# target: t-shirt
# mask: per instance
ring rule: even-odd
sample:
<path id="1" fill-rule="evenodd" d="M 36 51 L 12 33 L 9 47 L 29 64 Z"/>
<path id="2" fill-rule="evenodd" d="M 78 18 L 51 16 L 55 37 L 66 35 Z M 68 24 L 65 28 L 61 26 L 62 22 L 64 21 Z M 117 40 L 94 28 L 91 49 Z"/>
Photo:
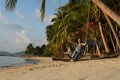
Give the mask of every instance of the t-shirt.
<path id="1" fill-rule="evenodd" d="M 81 50 L 81 45 L 77 45 L 75 50 L 78 52 L 82 51 Z"/>

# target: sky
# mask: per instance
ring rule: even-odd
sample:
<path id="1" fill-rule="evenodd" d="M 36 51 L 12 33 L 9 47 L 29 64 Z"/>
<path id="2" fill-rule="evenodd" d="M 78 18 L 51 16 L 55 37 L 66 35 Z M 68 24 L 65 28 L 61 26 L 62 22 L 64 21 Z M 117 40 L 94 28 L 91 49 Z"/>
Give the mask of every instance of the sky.
<path id="1" fill-rule="evenodd" d="M 41 22 L 40 17 L 40 12 L 39 12 L 41 4 L 41 1 L 35 0 L 18 0 L 16 7 L 13 11 L 6 11 L 5 8 L 5 1 L 7 0 L 0 0 L 0 51 L 7 51 L 13 53 L 25 50 L 27 45 L 30 43 L 31 43 L 35 46 L 40 46 L 44 44 L 47 44 L 46 35 L 46 26 L 51 24 L 51 22 L 50 22 L 53 17 L 55 17 L 54 13 L 56 13 L 58 7 L 65 4 L 68 0 L 46 0 L 46 12 L 44 20 L 44 22 Z"/>

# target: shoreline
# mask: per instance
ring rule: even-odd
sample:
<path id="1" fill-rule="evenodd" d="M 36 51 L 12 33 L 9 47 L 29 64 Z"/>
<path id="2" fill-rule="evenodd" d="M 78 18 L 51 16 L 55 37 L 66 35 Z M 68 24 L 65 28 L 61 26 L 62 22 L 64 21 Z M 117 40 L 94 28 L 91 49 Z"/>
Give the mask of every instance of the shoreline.
<path id="1" fill-rule="evenodd" d="M 27 67 L 32 66 L 39 64 L 44 65 L 51 63 L 54 63 L 54 60 L 53 62 L 51 57 L 19 57 L 27 60 L 33 60 L 33 62 L 26 63 L 22 63 L 14 64 L 7 66 L 1 66 L 0 69 L 6 69 L 9 68 L 7 69 L 12 68 Z M 58 60 L 57 62 L 59 62 Z M 35 62 L 34 63 L 34 61 L 35 61 Z M 55 63 L 56 63 L 56 62 L 55 61 Z"/>
<path id="2" fill-rule="evenodd" d="M 26 65 L 26 64 L 35 64 L 40 61 L 38 60 L 27 57 L 15 57 L 15 58 L 21 58 L 21 59 L 26 60 L 24 62 L 21 62 L 21 63 L 18 62 L 19 63 L 5 64 L 0 66 L 0 68 L 7 68 L 7 67 L 17 67 L 18 66 Z M 9 57 L 12 58 L 11 56 L 3 56 L 3 57 L 8 57 L 9 58 Z M 13 58 L 14 58 L 14 57 Z"/>
<path id="3" fill-rule="evenodd" d="M 28 64 L 20 66 L 15 67 L 11 67 L 5 68 L 0 69 L 0 80 L 49 80 L 47 79 L 52 80 L 119 80 L 120 78 L 120 66 L 119 61 L 120 63 L 120 57 L 116 58 L 107 59 L 95 60 L 82 61 L 72 62 L 56 61 L 52 61 L 52 59 L 48 57 L 34 57 L 29 59 L 33 59 L 40 60 L 40 62 L 38 62 L 35 64 Z"/>

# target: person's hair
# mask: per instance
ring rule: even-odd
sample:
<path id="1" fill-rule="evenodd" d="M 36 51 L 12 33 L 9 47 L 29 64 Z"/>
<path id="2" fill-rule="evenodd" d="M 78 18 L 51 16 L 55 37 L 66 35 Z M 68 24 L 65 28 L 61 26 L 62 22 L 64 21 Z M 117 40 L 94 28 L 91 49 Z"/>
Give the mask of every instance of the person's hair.
<path id="1" fill-rule="evenodd" d="M 78 45 L 78 40 L 80 39 L 80 43 L 81 41 L 81 39 L 79 37 L 78 39 L 77 37 L 76 42 Z"/>

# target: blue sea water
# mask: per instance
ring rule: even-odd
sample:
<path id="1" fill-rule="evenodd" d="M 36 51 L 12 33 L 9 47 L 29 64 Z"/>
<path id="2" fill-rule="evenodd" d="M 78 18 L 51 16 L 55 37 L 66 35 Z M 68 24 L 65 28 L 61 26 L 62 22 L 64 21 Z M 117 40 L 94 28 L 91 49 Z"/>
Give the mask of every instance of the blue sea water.
<path id="1" fill-rule="evenodd" d="M 18 57 L 14 57 L 4 56 L 0 56 L 0 67 L 13 66 L 24 64 L 33 63 L 37 62 L 37 60 L 27 59 L 22 58 Z"/>

